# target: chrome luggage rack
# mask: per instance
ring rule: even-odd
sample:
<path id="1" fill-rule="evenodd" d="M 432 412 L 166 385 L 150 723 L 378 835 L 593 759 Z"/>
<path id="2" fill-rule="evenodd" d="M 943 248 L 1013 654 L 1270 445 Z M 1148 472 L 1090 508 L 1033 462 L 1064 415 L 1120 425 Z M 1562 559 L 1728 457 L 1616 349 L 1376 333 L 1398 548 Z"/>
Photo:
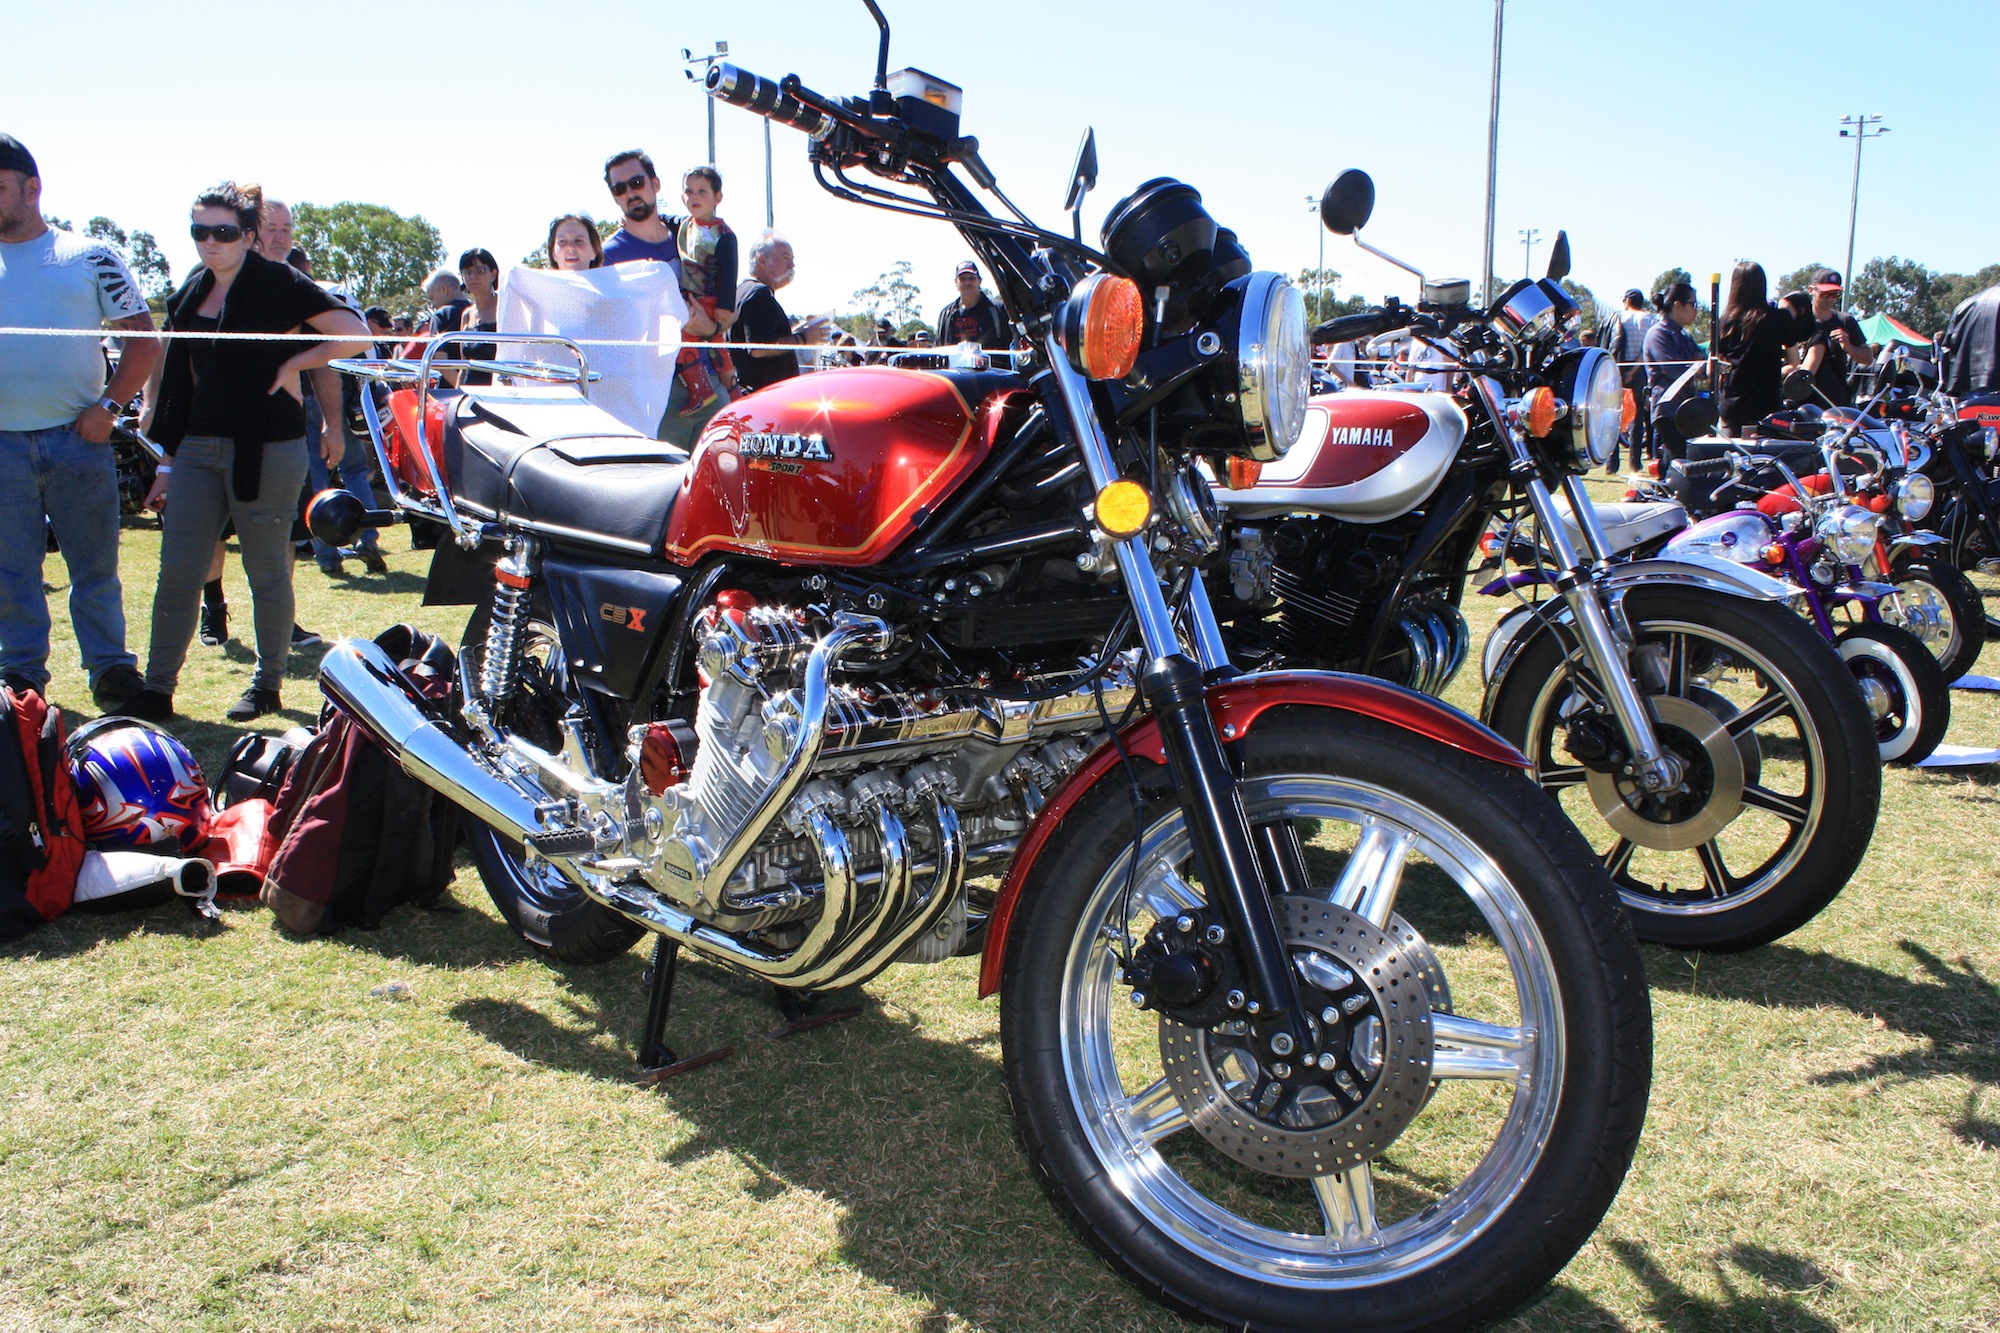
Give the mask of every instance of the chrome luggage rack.
<path id="1" fill-rule="evenodd" d="M 460 548 L 474 549 L 487 534 L 488 525 L 469 523 L 460 512 L 427 438 L 427 412 L 434 384 L 445 371 L 480 371 L 511 380 L 574 386 L 580 395 L 587 396 L 587 385 L 602 377 L 589 369 L 587 357 L 578 343 L 558 335 L 471 331 L 457 331 L 439 335 L 428 345 L 422 358 L 338 358 L 329 363 L 331 368 L 359 379 L 404 387 L 413 386 L 417 389 L 415 451 L 434 488 L 435 502 L 406 486 L 397 475 L 385 441 L 380 413 L 371 392 L 358 395 L 378 464 L 397 510 L 447 525 Z M 444 348 L 453 344 L 500 344 L 558 346 L 575 359 L 574 366 L 535 361 L 440 356 Z"/>

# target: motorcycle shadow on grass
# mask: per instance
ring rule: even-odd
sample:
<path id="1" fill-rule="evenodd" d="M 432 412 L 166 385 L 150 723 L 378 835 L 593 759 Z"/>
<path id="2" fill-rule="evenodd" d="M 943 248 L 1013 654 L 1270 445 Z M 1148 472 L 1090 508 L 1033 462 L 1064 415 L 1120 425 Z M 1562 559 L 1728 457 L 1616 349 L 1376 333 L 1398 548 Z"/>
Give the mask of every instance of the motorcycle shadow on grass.
<path id="1" fill-rule="evenodd" d="M 1915 1051 L 1871 1057 L 1849 1069 L 1820 1073 L 1810 1080 L 1818 1086 L 1857 1085 L 1881 1080 L 1908 1081 L 1956 1075 L 1973 1082 L 1963 1112 L 1950 1126 L 1959 1141 L 1976 1148 L 2000 1149 L 2000 1120 L 1981 1106 L 2000 1106 L 2000 1051 L 1991 1038 L 2000 1027 L 2000 985 L 1983 975 L 1968 958 L 1947 959 L 1905 938 L 1897 945 L 1916 965 L 1918 976 L 1907 978 L 1831 955 L 1775 944 L 1744 954 L 1705 957 L 1697 971 L 1683 955 L 1650 949 L 1647 964 L 1650 981 L 1657 988 L 1803 1010 L 1843 1008 L 1922 1043 Z"/>
<path id="2" fill-rule="evenodd" d="M 1720 1299 L 1700 1295 L 1677 1282 L 1655 1261 L 1644 1245 L 1618 1238 L 1604 1244 L 1645 1291 L 1644 1312 L 1653 1325 L 1677 1333 L 1731 1333 L 1745 1329 L 1782 1328 L 1797 1333 L 1833 1333 L 1840 1326 L 1811 1312 L 1804 1297 L 1837 1286 L 1836 1280 L 1806 1258 L 1751 1245 L 1735 1245 L 1709 1258 L 1713 1280 L 1724 1294 Z M 1629 1327 L 1617 1314 L 1560 1283 L 1539 1301 L 1496 1328 L 1523 1331 L 1553 1327 L 1625 1330 Z"/>
<path id="3" fill-rule="evenodd" d="M 735 1055 L 660 1084 L 658 1092 L 694 1132 L 662 1160 L 679 1165 L 726 1152 L 756 1177 L 745 1193 L 763 1203 L 793 1189 L 815 1192 L 841 1206 L 839 1258 L 867 1276 L 930 1306 L 916 1326 L 941 1330 L 961 1319 L 981 1329 L 1035 1331 L 1056 1327 L 1182 1330 L 1193 1326 L 1141 1299 L 1069 1233 L 1029 1175 L 1012 1135 L 994 1022 L 961 1039 L 928 1033 L 922 1014 L 861 989 L 828 993 L 817 1007 L 861 1006 L 857 1016 L 780 1041 L 766 1035 L 782 1021 L 766 986 L 683 954 L 668 1037 L 683 1057 L 729 1044 Z M 649 950 L 645 945 L 603 967 L 556 967 L 574 1023 L 567 1025 L 518 1002 L 490 999 L 463 1001 L 451 1013 L 479 1036 L 524 1059 L 619 1084 L 632 1084 L 647 998 L 641 982 Z M 971 982 L 970 967 L 942 983 L 958 994 Z"/>

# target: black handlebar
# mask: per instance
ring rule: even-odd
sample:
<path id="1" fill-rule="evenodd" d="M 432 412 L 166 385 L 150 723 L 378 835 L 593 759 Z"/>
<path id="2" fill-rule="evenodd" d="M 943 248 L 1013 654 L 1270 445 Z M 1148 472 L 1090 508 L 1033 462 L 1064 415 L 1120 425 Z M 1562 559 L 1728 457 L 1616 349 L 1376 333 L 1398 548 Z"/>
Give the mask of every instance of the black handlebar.
<path id="1" fill-rule="evenodd" d="M 1314 343 L 1332 343 L 1373 337 L 1411 324 L 1418 314 L 1413 308 L 1397 304 L 1362 311 L 1351 315 L 1335 317 L 1318 325 L 1312 330 L 1311 339 Z"/>
<path id="2" fill-rule="evenodd" d="M 1697 461 L 1682 461 L 1680 465 L 1684 474 L 1691 476 L 1730 472 L 1734 461 L 1728 456 L 1713 459 Z"/>
<path id="3" fill-rule="evenodd" d="M 833 120 L 817 107 L 786 93 L 777 82 L 756 75 L 731 64 L 719 63 L 709 67 L 704 86 L 711 96 L 815 136 L 822 135 L 831 129 Z M 822 105 L 827 100 L 807 91 L 807 95 Z"/>

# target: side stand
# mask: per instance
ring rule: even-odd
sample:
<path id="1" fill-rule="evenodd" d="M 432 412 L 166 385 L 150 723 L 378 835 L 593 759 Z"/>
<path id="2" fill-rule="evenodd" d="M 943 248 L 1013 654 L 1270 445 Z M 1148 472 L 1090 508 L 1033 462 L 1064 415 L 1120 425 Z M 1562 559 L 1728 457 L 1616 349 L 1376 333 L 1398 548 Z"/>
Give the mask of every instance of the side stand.
<path id="1" fill-rule="evenodd" d="M 695 1068 L 718 1061 L 734 1053 L 732 1047 L 721 1047 L 682 1058 L 664 1040 L 664 1029 L 669 1014 L 679 943 L 663 935 L 656 940 L 652 965 L 646 976 L 649 993 L 648 1011 L 640 1041 L 638 1081 L 642 1084 L 653 1084 Z"/>
<path id="2" fill-rule="evenodd" d="M 812 995 L 774 985 L 774 999 L 785 1021 L 767 1033 L 771 1039 L 782 1040 L 857 1016 L 862 1011 L 860 1006 L 846 1006 L 817 1013 L 812 1012 Z"/>

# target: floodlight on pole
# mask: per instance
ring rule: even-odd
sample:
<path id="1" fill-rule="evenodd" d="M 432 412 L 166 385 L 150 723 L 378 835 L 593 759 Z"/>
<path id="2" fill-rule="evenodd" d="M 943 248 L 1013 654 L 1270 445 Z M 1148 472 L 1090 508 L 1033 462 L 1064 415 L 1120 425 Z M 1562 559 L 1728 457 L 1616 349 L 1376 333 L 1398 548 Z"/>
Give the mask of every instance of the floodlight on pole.
<path id="1" fill-rule="evenodd" d="M 728 54 L 729 49 L 727 41 L 718 40 L 715 44 L 715 51 L 711 54 L 696 56 L 687 48 L 681 48 L 681 57 L 687 68 L 683 72 L 690 81 L 704 81 L 709 67 Z M 707 136 L 708 164 L 716 165 L 715 113 L 715 98 L 704 98 L 707 105 Z M 696 72 L 693 66 L 701 66 L 700 73 Z"/>
<path id="2" fill-rule="evenodd" d="M 1850 305 L 1849 293 L 1853 279 L 1856 227 L 1858 215 L 1858 191 L 1861 163 L 1862 145 L 1866 139 L 1879 137 L 1889 132 L 1888 126 L 1880 126 L 1881 116 L 1860 115 L 1841 118 L 1840 137 L 1854 139 L 1855 153 L 1850 205 L 1850 228 L 1840 307 L 1845 311 Z"/>
<path id="3" fill-rule="evenodd" d="M 1532 248 L 1538 241 L 1541 232 L 1536 228 L 1521 228 L 1518 232 L 1524 246 L 1524 278 L 1532 278 Z"/>
<path id="4" fill-rule="evenodd" d="M 1315 307 L 1315 319 L 1324 319 L 1325 264 L 1324 257 L 1325 227 L 1319 222 L 1320 196 L 1310 194 L 1304 197 L 1315 218 L 1315 229 L 1318 240 L 1318 264 L 1314 272 L 1314 292 L 1321 295 Z"/>

